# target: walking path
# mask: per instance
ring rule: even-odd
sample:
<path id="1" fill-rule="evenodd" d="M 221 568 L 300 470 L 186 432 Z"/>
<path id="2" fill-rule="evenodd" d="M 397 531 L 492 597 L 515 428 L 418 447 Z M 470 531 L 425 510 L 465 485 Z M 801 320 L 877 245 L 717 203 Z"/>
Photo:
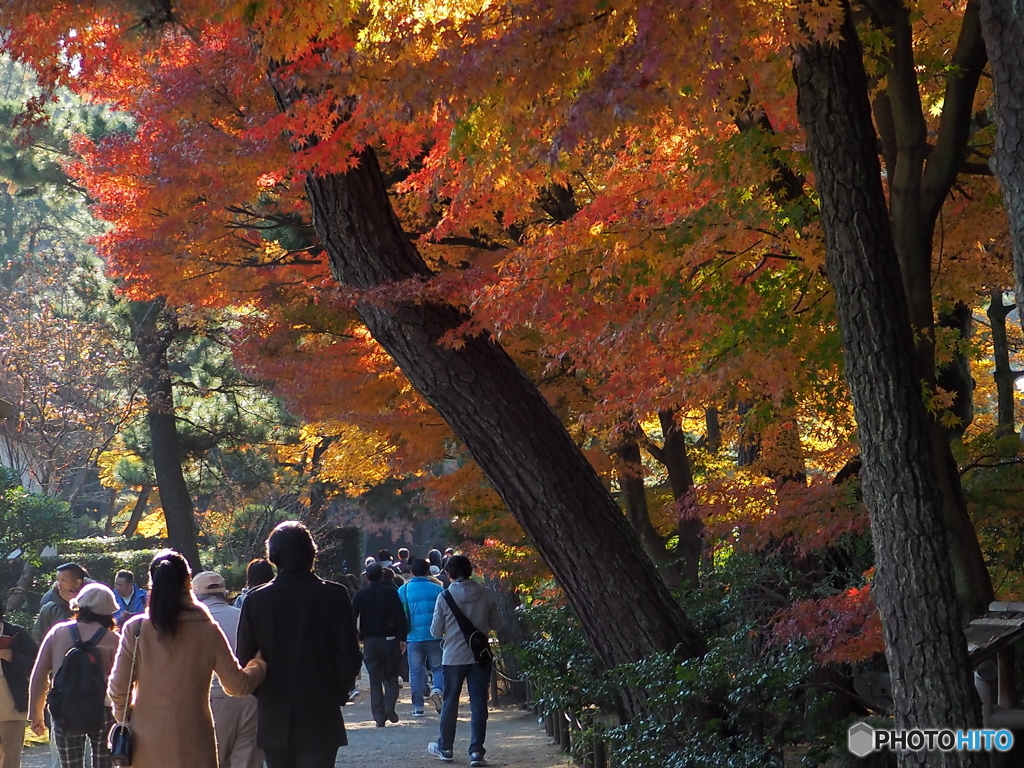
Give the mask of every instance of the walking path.
<path id="1" fill-rule="evenodd" d="M 401 721 L 379 729 L 375 727 L 369 708 L 369 694 L 365 687 L 365 672 L 360 684 L 362 693 L 355 702 L 343 708 L 349 745 L 339 751 L 336 768 L 427 768 L 444 764 L 426 752 L 427 744 L 438 737 L 438 716 L 430 702 L 426 702 L 426 715 L 421 718 L 410 718 L 409 688 L 407 684 L 402 688 L 398 711 Z M 552 744 L 532 712 L 504 704 L 490 708 L 486 744 L 488 761 L 492 768 L 568 768 L 568 757 Z M 469 708 L 468 698 L 464 695 L 460 707 L 460 714 L 454 750 L 453 768 L 468 768 Z M 22 763 L 23 768 L 50 768 L 49 755 L 45 745 L 26 748 Z"/>

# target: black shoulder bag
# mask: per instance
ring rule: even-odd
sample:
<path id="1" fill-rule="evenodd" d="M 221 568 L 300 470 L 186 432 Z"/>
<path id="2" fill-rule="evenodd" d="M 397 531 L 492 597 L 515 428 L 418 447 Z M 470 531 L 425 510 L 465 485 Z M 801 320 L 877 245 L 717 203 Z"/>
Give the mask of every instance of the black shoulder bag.
<path id="1" fill-rule="evenodd" d="M 479 630 L 475 626 L 461 610 L 448 589 L 444 589 L 442 593 L 454 616 L 479 667 L 486 670 L 490 670 L 493 660 L 493 655 L 491 651 L 487 635 Z"/>
<path id="2" fill-rule="evenodd" d="M 127 689 L 127 697 L 125 707 L 124 722 L 115 724 L 111 729 L 108 739 L 108 744 L 111 754 L 112 763 L 116 766 L 132 766 L 132 736 L 130 723 L 132 706 L 133 687 L 135 680 L 136 664 L 142 624 L 141 620 L 136 626 L 135 637 L 135 644 L 133 648 L 131 669 Z"/>

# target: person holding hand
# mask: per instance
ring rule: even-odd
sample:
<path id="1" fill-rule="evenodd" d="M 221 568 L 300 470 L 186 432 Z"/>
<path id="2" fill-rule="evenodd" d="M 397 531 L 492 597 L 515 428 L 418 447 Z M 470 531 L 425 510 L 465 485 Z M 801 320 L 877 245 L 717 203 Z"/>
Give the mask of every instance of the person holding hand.
<path id="1" fill-rule="evenodd" d="M 156 555 L 150 565 L 150 599 L 146 613 L 130 618 L 124 625 L 114 666 L 108 682 L 108 692 L 113 703 L 114 718 L 123 724 L 129 701 L 134 700 L 131 710 L 133 768 L 218 768 L 218 757 L 210 699 L 212 676 L 215 672 L 225 693 L 232 696 L 249 696 L 266 677 L 266 662 L 256 657 L 241 668 L 221 628 L 215 623 L 208 609 L 193 599 L 191 576 L 185 557 L 173 550 L 164 550 Z"/>

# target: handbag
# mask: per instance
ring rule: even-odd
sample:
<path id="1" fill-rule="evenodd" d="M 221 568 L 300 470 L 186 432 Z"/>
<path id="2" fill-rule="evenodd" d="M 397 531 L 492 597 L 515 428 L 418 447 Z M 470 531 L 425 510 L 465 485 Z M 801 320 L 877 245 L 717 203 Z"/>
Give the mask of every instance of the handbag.
<path id="1" fill-rule="evenodd" d="M 490 671 L 493 661 L 493 656 L 486 633 L 481 632 L 461 610 L 458 606 L 449 590 L 445 589 L 442 594 L 450 608 L 462 632 L 478 666 L 483 670 Z"/>
<path id="2" fill-rule="evenodd" d="M 132 661 L 127 690 L 127 698 L 123 723 L 115 723 L 108 736 L 108 744 L 111 754 L 112 763 L 117 766 L 132 766 L 132 735 L 130 723 L 132 704 L 132 688 L 135 681 L 136 661 L 142 622 L 137 623 L 135 635 L 136 640 L 132 653 Z"/>

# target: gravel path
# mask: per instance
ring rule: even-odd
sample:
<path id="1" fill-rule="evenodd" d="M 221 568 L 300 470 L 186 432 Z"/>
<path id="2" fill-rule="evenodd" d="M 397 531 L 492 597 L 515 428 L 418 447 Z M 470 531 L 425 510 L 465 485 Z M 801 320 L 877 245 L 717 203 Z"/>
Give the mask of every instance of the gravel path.
<path id="1" fill-rule="evenodd" d="M 438 737 L 438 716 L 428 700 L 426 704 L 426 717 L 410 718 L 409 685 L 402 688 L 398 711 L 401 721 L 381 729 L 376 728 L 369 711 L 369 695 L 365 687 L 365 672 L 360 685 L 362 693 L 355 702 L 345 707 L 344 714 L 349 745 L 340 749 L 336 767 L 341 768 L 425 768 L 442 764 L 426 752 L 426 745 Z M 536 716 L 512 706 L 490 707 L 486 742 L 488 763 L 494 768 L 568 768 L 568 758 L 546 737 L 543 727 L 539 727 Z M 469 707 L 468 698 L 464 695 L 460 709 L 460 716 L 454 748 L 455 760 L 452 764 L 455 768 L 468 768 Z M 46 745 L 26 748 L 22 762 L 23 768 L 51 768 Z"/>

